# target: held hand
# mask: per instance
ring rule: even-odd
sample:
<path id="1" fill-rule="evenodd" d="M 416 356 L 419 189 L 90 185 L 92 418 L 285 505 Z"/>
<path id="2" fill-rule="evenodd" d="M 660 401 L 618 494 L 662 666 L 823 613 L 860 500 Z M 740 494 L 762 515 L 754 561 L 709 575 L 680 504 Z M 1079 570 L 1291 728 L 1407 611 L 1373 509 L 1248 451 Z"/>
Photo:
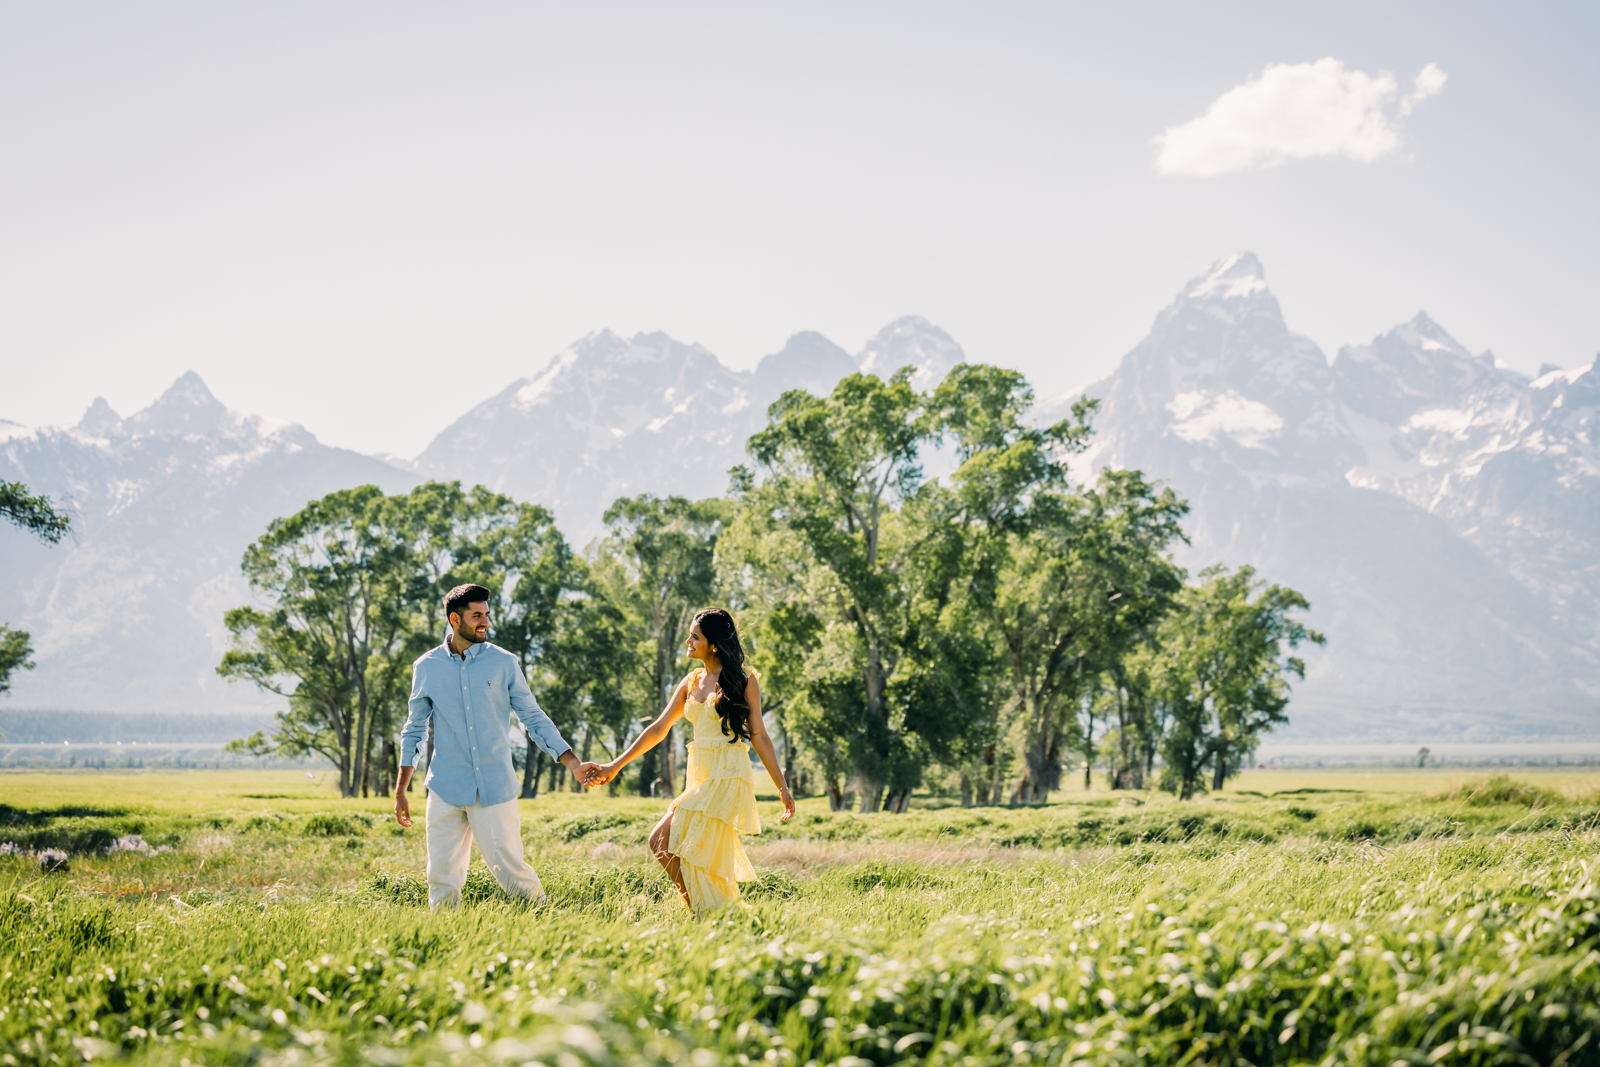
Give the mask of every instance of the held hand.
<path id="1" fill-rule="evenodd" d="M 780 821 L 787 821 L 794 816 L 796 809 L 795 801 L 786 785 L 779 788 L 779 798 L 783 806 L 784 811 L 780 817 Z"/>
<path id="2" fill-rule="evenodd" d="M 395 797 L 395 817 L 398 824 L 403 828 L 409 828 L 411 824 L 408 799 L 405 794 L 404 790 L 397 790 Z"/>
<path id="3" fill-rule="evenodd" d="M 592 788 L 606 784 L 614 778 L 618 772 L 619 768 L 612 763 L 597 765 L 587 781 L 585 786 Z"/>
<path id="4" fill-rule="evenodd" d="M 600 765 L 593 762 L 581 762 L 572 772 L 579 783 L 586 788 L 592 787 L 595 783 L 595 776 L 602 769 Z"/>

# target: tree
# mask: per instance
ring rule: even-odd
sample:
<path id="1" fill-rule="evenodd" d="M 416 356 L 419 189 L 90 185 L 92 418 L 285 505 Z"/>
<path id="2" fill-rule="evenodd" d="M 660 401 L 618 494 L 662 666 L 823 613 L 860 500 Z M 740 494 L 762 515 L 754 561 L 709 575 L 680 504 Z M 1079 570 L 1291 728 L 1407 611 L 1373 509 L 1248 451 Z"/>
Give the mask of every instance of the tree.
<path id="1" fill-rule="evenodd" d="M 1161 787 L 1186 799 L 1202 789 L 1205 768 L 1212 768 L 1211 788 L 1219 790 L 1260 742 L 1260 735 L 1285 721 L 1291 677 L 1304 679 L 1305 661 L 1290 653 L 1304 641 L 1323 646 L 1327 638 L 1290 617 L 1291 612 L 1309 609 L 1307 598 L 1294 590 L 1255 579 L 1255 569 L 1246 566 L 1231 574 L 1218 565 L 1201 572 L 1199 585 L 1186 587 L 1178 599 L 1178 607 L 1159 627 L 1156 688 L 1168 707 L 1170 722 L 1161 750 L 1167 764 Z"/>
<path id="2" fill-rule="evenodd" d="M 955 368 L 935 392 L 931 404 L 941 433 L 953 440 L 960 465 L 950 480 L 956 508 L 953 522 L 965 530 L 965 596 L 999 654 L 1009 684 L 1004 695 L 1022 733 L 1023 777 L 1015 796 L 1023 802 L 1041 802 L 1059 785 L 1063 760 L 1074 748 L 1083 751 L 1086 779 L 1094 754 L 1095 698 L 1102 674 L 1122 657 L 1181 585 L 1179 573 L 1164 556 L 1169 545 L 1182 537 L 1179 522 L 1187 507 L 1168 490 L 1151 485 L 1138 472 L 1106 470 L 1094 487 L 1073 488 L 1069 482 L 1068 458 L 1087 447 L 1094 401 L 1079 400 L 1065 419 L 1044 427 L 1028 419 L 1033 393 L 1021 375 L 997 368 L 965 365 Z M 991 715 L 999 722 L 1009 713 L 998 706 Z"/>
<path id="3" fill-rule="evenodd" d="M 247 549 L 242 567 L 252 590 L 273 602 L 271 608 L 237 607 L 223 619 L 234 641 L 216 671 L 225 678 L 249 681 L 288 700 L 288 711 L 280 712 L 271 747 L 289 754 L 319 753 L 338 766 L 341 795 L 354 796 L 365 780 L 374 712 L 393 699 L 404 645 L 417 623 L 407 598 L 417 570 L 416 532 L 407 521 L 420 509 L 392 507 L 377 486 L 333 492 L 290 518 L 273 520 L 265 534 Z"/>
<path id="4" fill-rule="evenodd" d="M 599 544 L 591 567 L 592 589 L 615 605 L 624 618 L 642 684 L 621 699 L 637 707 L 642 697 L 643 722 L 653 718 L 670 697 L 683 672 L 683 646 L 695 612 L 710 604 L 715 582 L 715 549 L 730 509 L 726 502 L 715 498 L 696 502 L 677 496 L 658 498 L 649 494 L 616 500 L 605 512 L 606 535 Z M 639 792 L 648 797 L 658 784 L 665 796 L 675 792 L 671 736 L 639 760 Z"/>
<path id="5" fill-rule="evenodd" d="M 911 533 L 895 514 L 923 485 L 918 448 L 929 439 L 922 398 L 909 384 L 910 370 L 903 369 L 886 382 L 869 375 L 852 375 L 839 382 L 826 399 L 793 389 L 769 407 L 769 425 L 751 438 L 748 447 L 761 475 L 737 471 L 734 484 L 742 500 L 741 519 L 752 527 L 746 541 L 777 533 L 816 574 L 805 575 L 817 644 L 808 658 L 818 667 L 809 704 L 846 753 L 862 788 L 862 811 L 877 811 L 890 781 L 915 770 L 903 722 L 897 721 L 887 686 L 908 645 L 907 613 Z"/>
<path id="6" fill-rule="evenodd" d="M 450 560 L 429 599 L 419 610 L 436 609 L 446 589 L 467 581 L 486 586 L 493 596 L 491 619 L 493 641 L 516 656 L 525 677 L 534 684 L 553 655 L 576 590 L 582 588 L 584 569 L 556 525 L 553 513 L 538 505 L 522 504 L 478 486 L 465 498 L 450 536 Z M 521 797 L 535 797 L 545 758 L 530 738 L 526 740 Z M 557 722 L 566 729 L 571 722 Z"/>
<path id="7" fill-rule="evenodd" d="M 70 517 L 55 508 L 47 496 L 31 494 L 25 485 L 19 482 L 0 481 L 0 516 L 49 544 L 57 544 L 70 529 Z M 31 636 L 27 631 L 15 630 L 0 623 L 0 695 L 9 691 L 13 672 L 33 669 Z"/>
<path id="8" fill-rule="evenodd" d="M 0 481 L 0 516 L 51 545 L 58 543 L 70 528 L 70 517 L 55 507 L 47 496 L 31 494 L 25 484 L 18 482 Z"/>
<path id="9" fill-rule="evenodd" d="M 15 671 L 32 669 L 34 665 L 30 658 L 33 651 L 30 642 L 30 635 L 25 631 L 12 629 L 8 626 L 0 624 L 0 695 L 10 690 L 10 677 Z"/>

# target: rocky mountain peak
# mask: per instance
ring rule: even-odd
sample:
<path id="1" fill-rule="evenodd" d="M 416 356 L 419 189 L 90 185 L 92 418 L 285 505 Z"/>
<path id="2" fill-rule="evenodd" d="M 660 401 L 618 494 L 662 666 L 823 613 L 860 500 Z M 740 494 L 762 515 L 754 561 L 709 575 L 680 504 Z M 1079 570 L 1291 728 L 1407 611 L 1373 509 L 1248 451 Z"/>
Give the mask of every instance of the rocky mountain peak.
<path id="1" fill-rule="evenodd" d="M 1237 300 L 1268 292 L 1264 269 L 1258 258 L 1252 253 L 1245 251 L 1232 254 L 1215 262 L 1206 273 L 1191 281 L 1180 296 L 1180 299 L 1204 299 Z"/>
<path id="2" fill-rule="evenodd" d="M 1368 345 L 1341 347 L 1332 371 L 1340 399 L 1357 413 L 1397 425 L 1423 409 L 1458 405 L 1468 394 L 1482 394 L 1504 387 L 1520 388 L 1527 379 L 1514 371 L 1498 367 L 1491 352 L 1476 356 L 1423 312 L 1411 320 L 1373 339 Z"/>
<path id="3" fill-rule="evenodd" d="M 125 420 L 125 428 L 135 433 L 174 436 L 209 433 L 226 428 L 232 421 L 227 408 L 212 394 L 198 374 L 190 370 L 177 379 L 154 403 Z"/>
<path id="4" fill-rule="evenodd" d="M 965 353 L 949 334 L 923 317 L 911 315 L 896 320 L 885 327 L 867 343 L 856 359 L 860 371 L 886 379 L 903 366 L 915 367 L 912 383 L 918 390 L 929 391 L 938 385 L 952 368 L 965 360 Z"/>
<path id="5" fill-rule="evenodd" d="M 769 403 L 787 391 L 799 388 L 817 394 L 826 394 L 842 378 L 857 371 L 857 364 L 844 350 L 816 331 L 805 331 L 791 336 L 781 351 L 764 356 L 754 371 L 755 392 L 757 396 Z"/>
<path id="6" fill-rule="evenodd" d="M 122 432 L 122 420 L 103 397 L 96 397 L 81 419 L 75 429 L 80 433 L 90 437 L 101 438 L 108 438 Z"/>
<path id="7" fill-rule="evenodd" d="M 1168 435 L 1192 445 L 1240 447 L 1265 459 L 1304 453 L 1307 439 L 1343 436 L 1334 411 L 1333 392 L 1326 359 L 1315 343 L 1288 330 L 1277 302 L 1266 286 L 1262 265 L 1254 254 L 1241 252 L 1220 259 L 1183 287 L 1172 304 L 1159 314 L 1148 337 L 1124 358 L 1121 368 L 1103 385 L 1090 387 L 1089 394 L 1102 396 L 1107 406 L 1104 425 L 1118 424 L 1132 434 Z M 1299 473 L 1327 475 L 1326 465 L 1302 454 Z M 1135 466 L 1155 463 L 1151 455 L 1134 447 L 1125 462 Z"/>

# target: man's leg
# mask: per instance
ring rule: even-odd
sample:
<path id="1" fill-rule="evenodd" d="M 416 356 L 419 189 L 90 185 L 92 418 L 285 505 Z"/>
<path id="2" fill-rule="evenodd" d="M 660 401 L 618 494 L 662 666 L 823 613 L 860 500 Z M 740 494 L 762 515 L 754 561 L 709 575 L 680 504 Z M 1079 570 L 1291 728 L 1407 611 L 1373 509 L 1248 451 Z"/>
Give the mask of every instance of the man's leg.
<path id="1" fill-rule="evenodd" d="M 471 834 L 467 810 L 445 802 L 436 791 L 430 791 L 427 799 L 425 836 L 427 848 L 427 878 L 430 909 L 459 906 L 470 858 Z"/>
<path id="2" fill-rule="evenodd" d="M 542 903 L 547 899 L 538 876 L 526 861 L 520 834 L 520 815 L 516 800 L 487 807 L 475 806 L 464 809 L 471 823 L 472 835 L 483 858 L 500 885 L 509 895 L 526 897 L 536 903 Z"/>

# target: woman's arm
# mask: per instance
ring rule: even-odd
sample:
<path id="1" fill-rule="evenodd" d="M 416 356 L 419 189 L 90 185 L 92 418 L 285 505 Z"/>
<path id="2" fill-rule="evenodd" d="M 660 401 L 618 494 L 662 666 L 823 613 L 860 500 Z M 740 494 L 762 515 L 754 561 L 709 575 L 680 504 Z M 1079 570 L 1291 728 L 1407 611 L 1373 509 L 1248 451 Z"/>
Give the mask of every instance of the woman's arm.
<path id="1" fill-rule="evenodd" d="M 689 680 L 686 676 L 677 686 L 663 711 L 618 757 L 609 763 L 602 765 L 583 782 L 587 789 L 609 782 L 630 762 L 659 744 L 683 713 Z"/>
<path id="2" fill-rule="evenodd" d="M 780 800 L 785 809 L 780 821 L 787 821 L 795 814 L 795 804 L 778 762 L 770 736 L 766 730 L 760 712 L 760 693 L 757 681 L 752 677 L 747 681 L 746 698 L 750 708 L 749 727 L 751 743 L 773 781 L 778 786 Z"/>

